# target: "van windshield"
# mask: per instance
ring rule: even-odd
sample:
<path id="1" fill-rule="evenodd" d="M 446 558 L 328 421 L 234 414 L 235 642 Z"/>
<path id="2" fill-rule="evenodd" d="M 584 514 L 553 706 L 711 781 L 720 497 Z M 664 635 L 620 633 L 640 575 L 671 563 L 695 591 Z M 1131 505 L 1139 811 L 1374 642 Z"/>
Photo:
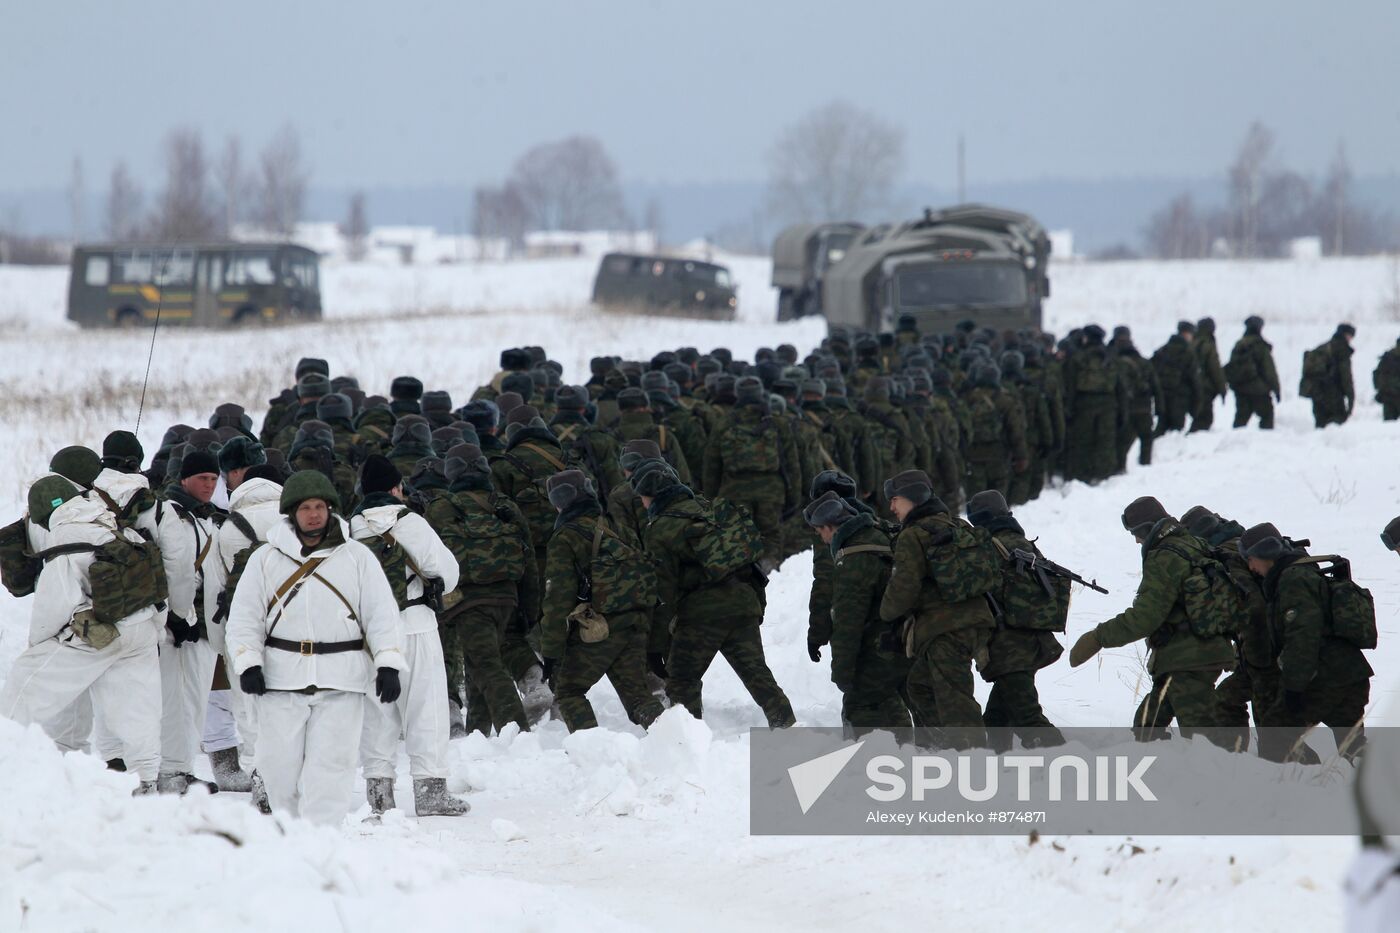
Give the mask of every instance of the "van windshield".
<path id="1" fill-rule="evenodd" d="M 896 294 L 898 310 L 916 310 L 955 306 L 1020 306 L 1027 302 L 1026 273 L 1021 266 L 1009 262 L 944 262 L 935 264 L 903 267 L 896 274 Z"/>

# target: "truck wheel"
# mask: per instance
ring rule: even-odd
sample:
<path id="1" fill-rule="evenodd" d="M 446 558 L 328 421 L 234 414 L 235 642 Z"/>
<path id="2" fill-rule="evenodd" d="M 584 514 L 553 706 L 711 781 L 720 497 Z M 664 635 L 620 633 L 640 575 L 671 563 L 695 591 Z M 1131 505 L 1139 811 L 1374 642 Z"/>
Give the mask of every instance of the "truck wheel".
<path id="1" fill-rule="evenodd" d="M 139 312 L 134 309 L 128 307 L 120 310 L 117 314 L 115 319 L 115 323 L 118 328 L 125 330 L 132 330 L 139 326 L 142 322 L 142 318 Z"/>

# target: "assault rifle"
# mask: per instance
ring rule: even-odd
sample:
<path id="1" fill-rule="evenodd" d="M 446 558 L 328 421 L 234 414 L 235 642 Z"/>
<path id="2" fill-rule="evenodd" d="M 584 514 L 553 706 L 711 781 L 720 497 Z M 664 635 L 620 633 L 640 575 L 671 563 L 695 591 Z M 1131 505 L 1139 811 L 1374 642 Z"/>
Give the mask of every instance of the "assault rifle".
<path id="1" fill-rule="evenodd" d="M 1091 581 L 1056 563 L 1023 548 L 1011 551 L 1010 558 L 1015 564 L 1018 571 L 1036 576 L 1048 596 L 1055 596 L 1049 577 L 1054 576 L 1078 583 L 1103 594 L 1109 594 L 1108 590 L 1097 584 L 1096 580 Z"/>

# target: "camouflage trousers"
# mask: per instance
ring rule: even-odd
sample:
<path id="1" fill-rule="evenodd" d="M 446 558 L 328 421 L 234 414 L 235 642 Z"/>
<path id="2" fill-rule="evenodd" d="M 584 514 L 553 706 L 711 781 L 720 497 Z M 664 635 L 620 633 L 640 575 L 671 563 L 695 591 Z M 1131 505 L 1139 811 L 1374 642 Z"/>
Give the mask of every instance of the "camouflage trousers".
<path id="1" fill-rule="evenodd" d="M 1264 430 L 1271 430 L 1274 425 L 1274 411 L 1272 397 L 1266 393 L 1262 395 L 1244 394 L 1235 392 L 1236 410 L 1233 423 L 1234 428 L 1245 427 L 1253 416 L 1258 415 L 1260 428 Z"/>
<path id="2" fill-rule="evenodd" d="M 1043 456 L 1033 451 L 1028 461 L 1028 468 L 1020 473 L 1012 472 L 1008 482 L 1009 491 L 1006 497 L 1009 504 L 1018 505 L 1027 503 L 1038 497 L 1043 488 L 1045 472 L 1045 462 Z"/>
<path id="3" fill-rule="evenodd" d="M 1161 436 L 1168 432 L 1184 430 L 1187 416 L 1194 407 L 1190 399 L 1183 395 L 1176 393 L 1165 393 L 1165 405 L 1158 413 L 1158 422 L 1155 432 L 1156 436 Z"/>
<path id="4" fill-rule="evenodd" d="M 932 477 L 935 482 L 935 493 L 952 509 L 957 509 L 961 502 L 960 490 L 965 473 L 965 469 L 957 452 L 952 446 L 944 446 L 938 453 L 935 460 L 936 472 Z"/>
<path id="5" fill-rule="evenodd" d="M 1209 430 L 1213 427 L 1214 411 L 1214 406 L 1217 398 L 1217 394 L 1209 394 L 1198 404 L 1192 417 L 1191 432 Z"/>
<path id="6" fill-rule="evenodd" d="M 1107 478 L 1114 473 L 1116 465 L 1116 403 L 1112 395 L 1082 397 L 1076 401 L 1073 413 L 1067 426 L 1066 445 L 1066 475 L 1068 479 L 1091 482 Z"/>
<path id="7" fill-rule="evenodd" d="M 972 669 L 975 662 L 985 657 L 991 630 L 986 628 L 964 628 L 932 637 L 912 661 L 907 683 L 907 692 L 914 716 L 920 724 L 918 743 L 929 748 L 940 747 L 966 748 L 985 745 L 986 739 L 981 709 L 975 698 Z"/>
<path id="8" fill-rule="evenodd" d="M 1281 728 L 1261 734 L 1260 757 L 1278 761 L 1288 760 L 1315 761 L 1318 757 L 1302 740 L 1304 734 L 1314 726 L 1320 724 L 1328 726 L 1343 757 L 1351 760 L 1361 753 L 1366 743 L 1363 715 L 1370 698 L 1370 679 L 1340 683 L 1332 682 L 1322 670 L 1304 693 L 1301 716 L 1287 712 L 1281 688 L 1267 716 L 1270 723 Z"/>
<path id="9" fill-rule="evenodd" d="M 1143 699 L 1134 715 L 1133 730 L 1138 741 L 1148 741 L 1166 737 L 1168 727 L 1174 719 L 1184 737 L 1200 731 L 1221 745 L 1227 744 L 1218 730 L 1222 723 L 1218 698 L 1215 691 L 1215 683 L 1220 674 L 1219 670 L 1175 671 L 1155 676 L 1149 694 Z"/>
<path id="10" fill-rule="evenodd" d="M 1242 663 L 1237 669 L 1222 680 L 1215 688 L 1219 706 L 1220 726 L 1230 731 L 1232 747 L 1240 751 L 1246 750 L 1250 743 L 1250 709 L 1252 704 L 1254 726 L 1263 727 L 1280 725 L 1268 719 L 1278 695 L 1280 675 L 1276 668 L 1257 668 Z"/>
<path id="11" fill-rule="evenodd" d="M 1045 715 L 1040 703 L 1034 680 L 1034 672 L 1051 664 L 1063 654 L 1063 647 L 1052 632 L 1001 627 L 993 631 L 988 646 L 988 660 L 980 675 L 992 685 L 982 719 L 988 729 L 1004 729 L 1009 731 L 991 738 L 993 746 L 1003 745 L 1009 749 L 1011 734 L 1019 736 L 1027 747 L 1061 744 L 1064 738 Z"/>
<path id="12" fill-rule="evenodd" d="M 1135 440 L 1139 445 L 1138 461 L 1140 465 L 1150 465 L 1154 436 L 1151 411 L 1133 411 L 1128 413 L 1123 423 L 1117 430 L 1117 440 L 1118 472 L 1126 472 L 1127 458 Z"/>
<path id="13" fill-rule="evenodd" d="M 597 720 L 587 696 L 588 690 L 606 676 L 617 693 L 630 720 L 645 729 L 663 712 L 662 704 L 650 693 L 646 678 L 646 650 L 650 617 L 648 612 L 632 612 L 609 616 L 609 636 L 600 642 L 584 643 L 571 633 L 554 679 L 554 692 L 560 713 L 570 732 L 597 727 Z"/>
<path id="14" fill-rule="evenodd" d="M 503 636 L 516 617 L 516 606 L 512 604 L 478 604 L 469 606 L 459 612 L 453 625 L 449 626 L 460 652 L 459 658 L 467 673 L 467 729 L 488 734 L 493 727 L 499 732 L 507 723 L 516 722 L 524 732 L 528 725 L 514 678 L 502 656 Z"/>
<path id="15" fill-rule="evenodd" d="M 760 633 L 761 616 L 739 616 L 724 618 L 679 618 L 672 636 L 667 664 L 667 694 L 673 705 L 682 705 L 696 718 L 702 718 L 702 679 L 717 653 L 722 655 L 737 675 L 755 702 L 761 707 L 770 727 L 785 727 L 795 723 L 795 717 L 788 699 L 777 683 L 766 661 Z"/>
<path id="16" fill-rule="evenodd" d="M 1331 424 L 1344 424 L 1348 419 L 1349 415 L 1345 398 L 1339 394 L 1330 393 L 1326 394 L 1316 393 L 1312 399 L 1312 408 L 1316 427 L 1321 428 Z"/>
<path id="17" fill-rule="evenodd" d="M 976 460 L 969 458 L 966 465 L 967 475 L 966 486 L 969 497 L 983 491 L 995 489 L 1009 499 L 1011 470 L 1010 465 L 1005 459 L 983 460 Z"/>
<path id="18" fill-rule="evenodd" d="M 888 729 L 907 742 L 912 716 L 903 696 L 911 664 L 904 654 L 880 650 L 877 637 L 866 640 L 857 659 L 854 679 L 842 692 L 842 717 L 857 737 L 874 729 Z"/>

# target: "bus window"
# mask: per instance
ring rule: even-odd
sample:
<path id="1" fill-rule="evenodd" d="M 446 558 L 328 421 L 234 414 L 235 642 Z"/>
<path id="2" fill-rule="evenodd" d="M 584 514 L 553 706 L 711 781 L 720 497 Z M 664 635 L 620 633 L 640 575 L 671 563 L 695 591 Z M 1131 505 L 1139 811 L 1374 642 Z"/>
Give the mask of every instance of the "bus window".
<path id="1" fill-rule="evenodd" d="M 116 280 L 123 284 L 146 284 L 151 281 L 153 268 L 152 255 L 149 251 L 130 251 L 115 254 Z"/>
<path id="2" fill-rule="evenodd" d="M 231 254 L 224 282 L 229 286 L 263 285 L 273 284 L 276 280 L 272 267 L 271 255 L 264 253 Z"/>
<path id="3" fill-rule="evenodd" d="M 106 287 L 110 282 L 110 257 L 94 255 L 87 258 L 84 283 L 89 286 Z"/>
<path id="4" fill-rule="evenodd" d="M 170 253 L 159 254 L 156 258 L 154 284 L 162 286 L 190 286 L 193 280 L 194 268 L 194 253 L 189 250 L 176 250 Z"/>
<path id="5" fill-rule="evenodd" d="M 317 285 L 317 270 L 316 263 L 309 257 L 303 255 L 290 253 L 283 256 L 283 264 L 286 275 L 294 278 L 299 286 L 306 289 L 315 289 Z"/>

